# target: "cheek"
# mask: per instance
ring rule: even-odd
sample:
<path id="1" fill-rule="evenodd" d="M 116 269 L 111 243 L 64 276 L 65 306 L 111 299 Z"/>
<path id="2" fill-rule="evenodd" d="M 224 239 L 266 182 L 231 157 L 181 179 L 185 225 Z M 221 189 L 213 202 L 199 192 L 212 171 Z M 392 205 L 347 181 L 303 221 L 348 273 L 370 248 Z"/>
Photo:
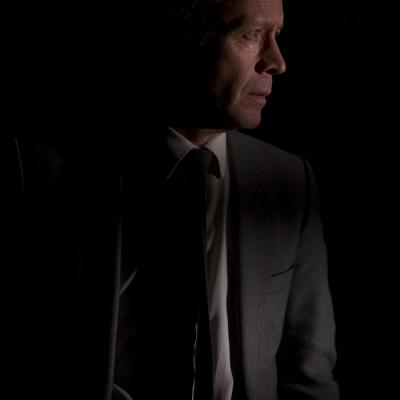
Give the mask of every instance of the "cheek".
<path id="1" fill-rule="evenodd" d="M 230 102 L 236 102 L 244 91 L 245 91 L 246 87 L 253 77 L 254 69 L 251 63 L 243 57 L 237 57 L 234 59 L 229 59 L 219 63 L 217 66 L 214 82 L 218 94 L 224 97 L 224 99 Z"/>
<path id="2" fill-rule="evenodd" d="M 254 78 L 255 70 L 255 66 L 257 59 L 257 52 L 255 46 L 245 45 L 236 39 L 231 37 L 220 41 L 213 53 L 215 57 L 212 63 L 213 66 L 210 71 L 211 90 L 220 104 L 222 103 L 226 105 L 238 102 L 242 93 L 246 90 L 246 85 Z"/>

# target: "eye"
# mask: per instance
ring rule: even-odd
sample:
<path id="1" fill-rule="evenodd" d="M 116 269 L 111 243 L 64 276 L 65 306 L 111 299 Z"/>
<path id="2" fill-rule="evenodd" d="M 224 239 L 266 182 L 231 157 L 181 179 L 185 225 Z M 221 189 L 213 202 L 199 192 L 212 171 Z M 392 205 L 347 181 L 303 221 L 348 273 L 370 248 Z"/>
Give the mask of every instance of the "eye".
<path id="1" fill-rule="evenodd" d="M 258 40 L 261 35 L 262 31 L 261 29 L 255 29 L 244 33 L 244 38 L 248 40 Z"/>

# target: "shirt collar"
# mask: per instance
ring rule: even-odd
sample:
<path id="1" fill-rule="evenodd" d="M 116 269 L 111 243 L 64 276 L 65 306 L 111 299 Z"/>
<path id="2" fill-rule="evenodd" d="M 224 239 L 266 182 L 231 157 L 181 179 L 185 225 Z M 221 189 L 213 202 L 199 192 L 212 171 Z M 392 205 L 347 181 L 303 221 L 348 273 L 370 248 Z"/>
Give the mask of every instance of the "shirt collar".
<path id="1" fill-rule="evenodd" d="M 169 128 L 169 132 L 166 138 L 167 143 L 172 152 L 177 160 L 169 174 L 168 177 L 171 175 L 177 166 L 190 150 L 194 148 L 199 148 L 182 135 L 172 128 Z M 218 161 L 219 175 L 222 179 L 225 175 L 227 154 L 226 133 L 222 133 L 212 139 L 203 146 L 212 152 L 216 157 Z"/>

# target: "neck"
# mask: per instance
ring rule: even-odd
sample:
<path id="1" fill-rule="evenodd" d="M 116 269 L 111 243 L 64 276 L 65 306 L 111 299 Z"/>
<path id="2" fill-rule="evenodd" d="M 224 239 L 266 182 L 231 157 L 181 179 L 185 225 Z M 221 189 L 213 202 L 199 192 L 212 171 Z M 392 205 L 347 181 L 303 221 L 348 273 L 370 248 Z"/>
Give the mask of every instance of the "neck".
<path id="1" fill-rule="evenodd" d="M 214 138 L 225 132 L 225 130 L 219 129 L 199 129 L 177 128 L 173 128 L 178 132 L 187 139 L 197 146 L 201 146 L 204 145 Z"/>

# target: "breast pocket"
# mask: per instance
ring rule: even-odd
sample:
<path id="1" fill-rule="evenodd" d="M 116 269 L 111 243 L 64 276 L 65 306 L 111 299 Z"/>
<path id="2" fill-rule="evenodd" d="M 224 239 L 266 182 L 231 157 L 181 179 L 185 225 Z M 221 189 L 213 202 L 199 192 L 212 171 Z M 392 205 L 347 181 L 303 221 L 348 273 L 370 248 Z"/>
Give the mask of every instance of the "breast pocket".
<path id="1" fill-rule="evenodd" d="M 271 273 L 268 274 L 266 288 L 267 293 L 274 293 L 289 288 L 291 283 L 295 266 L 293 263 L 291 266 L 282 269 L 282 270 Z"/>

